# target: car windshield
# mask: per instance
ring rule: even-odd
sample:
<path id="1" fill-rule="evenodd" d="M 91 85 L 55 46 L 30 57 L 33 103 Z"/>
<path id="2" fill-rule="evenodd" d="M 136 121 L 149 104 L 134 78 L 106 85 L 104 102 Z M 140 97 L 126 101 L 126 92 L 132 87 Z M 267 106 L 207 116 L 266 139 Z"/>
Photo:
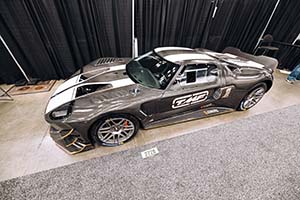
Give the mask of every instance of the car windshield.
<path id="1" fill-rule="evenodd" d="M 149 87 L 160 89 L 165 89 L 168 85 L 174 76 L 176 72 L 179 68 L 180 66 L 178 65 L 165 60 L 153 52 L 149 52 L 139 57 L 134 59 L 127 64 L 126 68 L 128 76 L 134 81 L 143 85 Z"/>

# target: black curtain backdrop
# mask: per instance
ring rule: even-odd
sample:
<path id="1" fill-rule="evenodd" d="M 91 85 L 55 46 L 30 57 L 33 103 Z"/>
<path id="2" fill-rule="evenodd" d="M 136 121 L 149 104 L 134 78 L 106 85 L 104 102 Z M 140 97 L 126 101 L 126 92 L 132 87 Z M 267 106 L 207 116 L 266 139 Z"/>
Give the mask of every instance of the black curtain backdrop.
<path id="1" fill-rule="evenodd" d="M 297 37 L 300 32 L 300 0 L 281 0 L 276 11 L 272 20 L 266 31 L 266 34 L 271 34 L 275 41 L 288 43 L 292 44 Z M 300 64 L 300 48 L 277 44 L 274 41 L 274 45 L 279 47 L 279 51 L 276 55 L 276 57 L 279 61 L 280 65 L 279 68 L 283 69 L 293 70 L 296 65 Z M 298 40 L 298 46 L 300 44 Z"/>
<path id="2" fill-rule="evenodd" d="M 233 46 L 241 49 L 246 52 L 252 53 L 253 50 L 263 30 L 264 29 L 277 1 L 278 0 L 217 0 L 218 9 L 214 19 L 212 21 L 209 36 L 208 42 L 206 46 L 209 50 L 210 49 L 217 51 L 222 51 L 225 47 L 229 46 Z"/>
<path id="3" fill-rule="evenodd" d="M 99 57 L 112 56 L 130 56 L 131 52 L 131 0 L 25 0 L 11 0 L 9 1 L 0 1 L 0 32 L 24 69 L 31 77 L 37 77 L 43 80 L 65 78 L 69 76 L 77 69 L 83 65 Z M 2 64 L 2 60 L 11 60 L 6 54 L 1 54 L 1 74 L 1 79 L 8 83 L 14 82 L 21 77 L 15 66 L 8 63 Z"/>
<path id="4" fill-rule="evenodd" d="M 299 63 L 300 65 L 300 47 L 294 47 L 280 46 L 280 53 L 277 58 L 280 62 L 279 68 L 282 69 L 286 69 L 290 71 L 292 71 Z"/>
<path id="5" fill-rule="evenodd" d="M 143 53 L 150 50 L 155 47 L 160 46 L 171 46 L 203 47 L 217 51 L 221 51 L 228 46 L 235 46 L 247 52 L 252 52 L 275 6 L 277 0 L 253 0 L 249 1 L 241 0 L 187 0 L 183 1 L 179 0 L 138 0 L 136 8 L 136 33 L 139 43 L 139 53 Z M 212 18 L 214 5 L 218 5 L 218 9 L 214 18 Z"/>
<path id="6" fill-rule="evenodd" d="M 271 34 L 273 37 L 275 41 L 285 42 L 291 44 L 297 37 L 300 32 L 300 1 L 298 0 L 281 0 L 268 27 L 265 34 Z"/>
<path id="7" fill-rule="evenodd" d="M 136 26 L 135 34 L 138 39 L 139 53 L 141 54 L 159 46 L 171 46 L 196 47 L 202 47 L 205 45 L 208 34 L 210 21 L 213 9 L 214 1 L 208 0 L 136 0 L 135 22 Z"/>
<path id="8" fill-rule="evenodd" d="M 294 46 L 288 43 L 276 42 L 275 40 L 272 44 L 272 46 L 275 46 L 279 48 L 279 50 L 275 55 L 279 62 L 279 64 L 278 68 L 281 69 L 286 69 L 290 71 L 292 71 L 299 63 L 300 65 L 300 40 L 297 40 Z"/>
<path id="9" fill-rule="evenodd" d="M 13 83 L 16 81 L 24 78 L 17 66 L 10 55 L 5 47 L 1 41 L 0 44 L 0 83 Z M 11 51 L 14 52 L 14 53 L 16 57 L 25 59 L 21 53 L 18 49 L 18 45 L 10 37 L 10 34 L 6 31 L 2 32 L 2 36 L 6 38 L 10 38 L 11 40 Z M 0 29 L 3 24 L 1 22 L 2 19 L 0 15 Z M 3 29 L 6 30 L 8 29 Z"/>
<path id="10" fill-rule="evenodd" d="M 111 56 L 124 57 L 131 57 L 131 0 L 12 0 L 2 1 L 0 3 L 0 32 L 22 66 L 29 75 L 44 80 L 66 78 L 72 74 L 80 67 L 99 57 Z M 158 46 L 170 46 L 203 47 L 221 52 L 226 46 L 235 46 L 247 52 L 252 52 L 278 0 L 135 0 L 135 34 L 138 39 L 140 54 L 148 51 Z M 300 0 L 282 0 L 266 32 L 272 34 L 277 41 L 292 42 L 300 32 Z M 12 83 L 20 79 L 22 75 L 4 48 L 0 44 L 0 81 Z M 212 18 L 215 4 L 218 8 L 214 18 Z M 290 56 L 298 56 L 298 51 L 292 52 Z M 286 53 L 283 57 L 287 60 Z"/>

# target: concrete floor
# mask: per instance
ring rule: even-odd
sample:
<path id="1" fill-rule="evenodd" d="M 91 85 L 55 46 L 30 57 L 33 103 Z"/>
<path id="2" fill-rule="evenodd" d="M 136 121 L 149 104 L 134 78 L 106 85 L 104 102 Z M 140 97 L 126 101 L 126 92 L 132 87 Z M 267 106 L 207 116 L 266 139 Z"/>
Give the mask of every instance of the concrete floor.
<path id="1" fill-rule="evenodd" d="M 50 96 L 61 82 L 57 82 L 53 89 L 49 92 L 43 93 L 14 96 L 15 101 L 11 102 L 0 102 L 0 175 L 0 181 L 41 171 L 57 167 L 92 158 L 110 154 L 116 152 L 162 140 L 175 137 L 193 132 L 193 131 L 225 123 L 241 118 L 243 118 L 293 105 L 300 104 L 300 84 L 298 83 L 291 85 L 285 82 L 286 75 L 276 72 L 274 84 L 271 90 L 265 96 L 260 103 L 250 110 L 245 112 L 235 112 L 205 119 L 191 121 L 170 126 L 148 130 L 141 130 L 133 140 L 126 144 L 118 147 L 99 147 L 95 149 L 75 155 L 69 155 L 63 151 L 53 142 L 48 133 L 49 128 L 43 117 L 43 113 L 48 100 Z"/>

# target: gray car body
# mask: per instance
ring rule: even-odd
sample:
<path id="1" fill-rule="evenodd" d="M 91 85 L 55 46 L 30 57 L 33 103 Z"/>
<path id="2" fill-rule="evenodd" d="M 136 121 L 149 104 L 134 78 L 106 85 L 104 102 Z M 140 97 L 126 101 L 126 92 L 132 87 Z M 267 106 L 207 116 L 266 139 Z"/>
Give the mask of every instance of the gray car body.
<path id="1" fill-rule="evenodd" d="M 240 52 L 236 49 L 229 49 L 227 53 L 221 54 L 204 49 L 170 48 L 153 50 L 163 58 L 171 55 L 178 56 L 173 63 L 181 66 L 165 90 L 147 87 L 141 84 L 133 82 L 126 73 L 126 64 L 131 60 L 125 58 L 99 59 L 87 65 L 80 71 L 76 73 L 71 79 L 60 86 L 50 99 L 45 114 L 45 119 L 51 126 L 50 134 L 55 141 L 62 147 L 71 153 L 77 153 L 92 148 L 93 141 L 90 136 L 91 129 L 97 122 L 101 118 L 114 114 L 128 114 L 138 119 L 141 127 L 146 129 L 161 126 L 193 119 L 206 117 L 232 111 L 236 109 L 243 97 L 260 83 L 265 82 L 269 90 L 273 80 L 272 72 L 277 67 L 277 60 L 263 56 L 254 56 Z M 208 84 L 203 84 L 185 88 L 176 83 L 179 74 L 187 64 L 192 64 L 199 63 L 214 64 L 218 69 L 218 81 L 212 85 Z M 207 92 L 205 100 L 182 107 L 174 108 L 174 102 L 176 98 L 188 97 L 203 91 Z M 53 111 L 57 110 L 66 105 L 70 108 L 68 116 L 61 119 L 54 119 L 51 115 Z M 78 95 L 80 90 L 91 85 L 99 86 L 97 90 Z M 200 59 L 195 57 L 180 59 L 180 55 L 206 55 Z M 254 66 L 249 66 L 249 60 L 252 64 L 253 62 Z M 245 63 L 245 67 L 240 63 Z M 234 54 L 235 59 L 232 58 Z"/>

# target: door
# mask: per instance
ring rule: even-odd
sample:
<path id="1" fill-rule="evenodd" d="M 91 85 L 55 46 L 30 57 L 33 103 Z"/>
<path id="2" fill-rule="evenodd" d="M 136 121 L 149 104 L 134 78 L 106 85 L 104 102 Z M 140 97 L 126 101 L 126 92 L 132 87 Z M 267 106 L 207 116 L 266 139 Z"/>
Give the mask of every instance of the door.
<path id="1" fill-rule="evenodd" d="M 189 64 L 184 67 L 181 73 L 177 76 L 175 80 L 171 85 L 165 92 L 160 100 L 156 102 L 157 113 L 153 115 L 154 121 L 167 118 L 176 115 L 180 115 L 189 112 L 202 109 L 200 108 L 211 105 L 215 100 L 213 96 L 214 96 L 216 90 L 221 87 L 223 82 L 221 78 L 221 70 L 214 64 L 206 64 Z"/>

